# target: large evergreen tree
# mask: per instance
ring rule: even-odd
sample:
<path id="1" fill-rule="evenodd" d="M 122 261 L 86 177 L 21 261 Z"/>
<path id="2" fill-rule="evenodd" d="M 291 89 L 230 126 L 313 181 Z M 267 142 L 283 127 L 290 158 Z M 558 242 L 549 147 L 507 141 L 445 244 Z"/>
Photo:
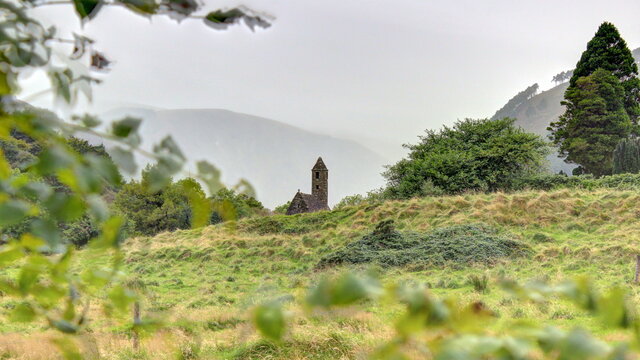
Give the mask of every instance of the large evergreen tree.
<path id="1" fill-rule="evenodd" d="M 600 68 L 609 71 L 619 79 L 625 90 L 624 98 L 625 100 L 625 108 L 633 123 L 636 124 L 640 115 L 640 79 L 638 79 L 638 67 L 632 53 L 614 25 L 608 22 L 604 22 L 599 28 L 594 37 L 587 43 L 587 48 L 583 53 L 570 80 L 570 85 L 568 91 L 575 87 L 579 78 L 590 75 Z"/>
<path id="2" fill-rule="evenodd" d="M 577 171 L 594 174 L 598 176 L 612 173 L 612 154 L 617 142 L 631 134 L 638 134 L 638 119 L 640 115 L 640 80 L 638 76 L 638 67 L 631 52 L 613 24 L 604 22 L 590 41 L 577 64 L 565 94 L 565 100 L 561 103 L 567 107 L 564 115 L 550 125 L 551 137 L 555 144 L 559 146 L 561 156 L 566 156 L 565 161 L 580 165 Z"/>
<path id="3" fill-rule="evenodd" d="M 551 137 L 555 144 L 559 145 L 560 155 L 565 156 L 567 162 L 579 164 L 581 172 L 593 174 L 597 176 L 610 174 L 612 170 L 612 153 L 617 143 L 631 133 L 632 124 L 624 106 L 624 88 L 615 75 L 605 69 L 598 69 L 591 75 L 579 78 L 574 86 L 567 90 L 563 104 L 567 106 L 565 114 L 561 116 L 557 122 L 551 123 L 550 129 L 552 132 Z"/>

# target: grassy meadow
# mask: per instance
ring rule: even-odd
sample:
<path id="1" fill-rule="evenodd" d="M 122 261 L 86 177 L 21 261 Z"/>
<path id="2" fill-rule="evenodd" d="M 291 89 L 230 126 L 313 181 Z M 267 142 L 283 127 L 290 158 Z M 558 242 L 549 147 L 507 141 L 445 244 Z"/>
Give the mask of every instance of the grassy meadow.
<path id="1" fill-rule="evenodd" d="M 584 327 L 611 343 L 625 339 L 625 334 L 606 329 L 590 316 L 560 300 L 539 304 L 519 302 L 498 287 L 497 280 L 508 276 L 522 282 L 533 280 L 556 282 L 586 275 L 602 288 L 617 285 L 629 286 L 637 303 L 640 287 L 632 286 L 640 225 L 640 193 L 633 191 L 601 190 L 557 190 L 436 197 L 353 206 L 331 211 L 291 216 L 280 215 L 254 218 L 202 228 L 130 239 L 125 242 L 125 276 L 138 278 L 143 285 L 142 316 L 161 319 L 165 327 L 142 339 L 140 351 L 133 351 L 126 317 L 106 318 L 97 301 L 89 310 L 90 331 L 77 338 L 86 356 L 103 359 L 361 359 L 394 334 L 394 321 L 403 309 L 398 303 L 385 299 L 334 312 L 309 312 L 299 304 L 310 286 L 325 274 L 338 273 L 346 268 L 376 274 L 383 283 L 411 282 L 425 285 L 437 296 L 454 298 L 465 303 L 481 301 L 496 315 L 486 325 L 486 330 L 497 334 L 513 324 L 549 324 L 564 328 Z M 371 232 L 378 222 L 393 219 L 399 232 L 423 232 L 459 224 L 486 224 L 528 246 L 527 255 L 503 258 L 488 264 L 448 263 L 444 265 L 412 264 L 399 267 L 385 267 L 378 264 L 348 266 L 316 267 L 323 257 Z M 49 340 L 55 333 L 44 331 L 46 324 L 23 324 L 1 321 L 0 359 L 51 359 L 56 350 Z M 283 343 L 274 344 L 260 338 L 249 321 L 252 305 L 274 297 L 286 302 L 291 325 Z M 109 261 L 91 250 L 80 250 L 75 265 L 80 273 L 84 267 Z M 16 302 L 7 297 L 0 297 L 0 316 L 5 318 Z M 419 342 L 417 338 L 415 356 L 420 359 Z"/>

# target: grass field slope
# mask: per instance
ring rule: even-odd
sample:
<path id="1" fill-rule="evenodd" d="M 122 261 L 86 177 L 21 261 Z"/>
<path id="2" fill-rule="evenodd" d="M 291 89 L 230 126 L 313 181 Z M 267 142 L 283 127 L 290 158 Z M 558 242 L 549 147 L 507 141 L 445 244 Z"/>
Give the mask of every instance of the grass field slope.
<path id="1" fill-rule="evenodd" d="M 164 319 L 166 328 L 142 340 L 141 351 L 133 352 L 127 329 L 113 320 L 104 318 L 98 305 L 90 313 L 92 332 L 86 335 L 87 348 L 108 359 L 360 359 L 393 334 L 393 322 L 401 309 L 398 304 L 381 300 L 339 312 L 302 314 L 308 311 L 298 304 L 310 286 L 324 275 L 340 272 L 346 268 L 374 273 L 385 283 L 412 282 L 426 285 L 435 294 L 467 302 L 481 301 L 496 314 L 487 327 L 496 334 L 514 323 L 541 323 L 567 328 L 578 326 L 589 329 L 610 342 L 622 340 L 625 335 L 607 330 L 586 314 L 559 300 L 543 304 L 521 303 L 499 288 L 496 280 L 507 277 L 524 282 L 534 280 L 555 282 L 580 276 L 589 276 L 601 287 L 620 285 L 631 287 L 634 302 L 638 300 L 638 288 L 632 286 L 640 225 L 640 193 L 633 191 L 603 190 L 557 190 L 436 197 L 347 207 L 332 211 L 298 215 L 261 217 L 199 229 L 161 234 L 152 238 L 134 238 L 125 242 L 127 276 L 136 276 L 144 285 L 143 315 Z M 260 339 L 251 327 L 248 317 L 253 304 L 278 297 L 286 303 L 292 325 L 282 344 L 273 344 Z M 0 327 L 5 334 L 0 345 L 0 358 L 48 359 L 53 347 L 41 339 L 51 336 L 36 327 L 20 327 L 14 324 Z M 85 266 L 107 261 L 88 250 L 81 250 L 80 262 Z M 3 313 L 15 305 L 8 300 L 0 298 Z M 447 257 L 433 258 L 435 252 L 448 252 Z M 391 261 L 402 256 L 409 260 Z"/>

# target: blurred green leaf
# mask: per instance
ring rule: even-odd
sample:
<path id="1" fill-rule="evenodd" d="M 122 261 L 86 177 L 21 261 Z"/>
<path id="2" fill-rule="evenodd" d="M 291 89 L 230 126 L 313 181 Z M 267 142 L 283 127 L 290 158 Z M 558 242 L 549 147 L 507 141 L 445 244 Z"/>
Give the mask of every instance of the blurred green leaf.
<path id="1" fill-rule="evenodd" d="M 209 194 L 216 194 L 220 189 L 225 188 L 220 179 L 221 175 L 221 171 L 211 164 L 205 161 L 199 161 L 197 164 L 198 177 L 204 181 L 209 191 Z"/>
<path id="2" fill-rule="evenodd" d="M 600 299 L 598 306 L 599 314 L 605 325 L 615 328 L 626 328 L 632 325 L 632 316 L 629 310 L 627 302 L 627 294 L 625 290 L 620 287 L 615 287 L 610 290 L 608 295 Z"/>
<path id="3" fill-rule="evenodd" d="M 0 228 L 16 224 L 22 221 L 28 214 L 30 210 L 31 206 L 27 203 L 23 201 L 17 200 L 10 200 L 5 202 L 0 203 Z"/>
<path id="4" fill-rule="evenodd" d="M 256 193 L 254 188 L 249 181 L 243 178 L 234 186 L 234 190 L 240 194 L 244 194 L 250 197 L 256 198 Z"/>
<path id="5" fill-rule="evenodd" d="M 123 118 L 123 119 L 112 122 L 111 132 L 114 136 L 122 138 L 126 138 L 132 135 L 137 132 L 141 124 L 142 120 L 138 118 L 128 117 Z"/>
<path id="6" fill-rule="evenodd" d="M 154 146 L 154 153 L 161 153 L 165 152 L 169 154 L 173 155 L 177 157 L 182 161 L 186 161 L 186 158 L 180 149 L 171 136 L 167 136 L 162 139 L 160 143 Z"/>
<path id="7" fill-rule="evenodd" d="M 103 3 L 99 0 L 72 0 L 76 11 L 80 18 L 84 20 L 87 19 L 91 19 L 95 17 L 99 11 Z"/>
<path id="8" fill-rule="evenodd" d="M 9 95 L 13 93 L 13 90 L 11 85 L 12 81 L 10 80 L 10 76 L 7 71 L 4 70 L 4 67 L 0 67 L 0 96 L 5 95 Z"/>
<path id="9" fill-rule="evenodd" d="M 157 2 L 154 0 L 118 0 L 117 2 L 122 4 L 133 11 L 143 15 L 151 15 L 157 12 L 158 6 Z"/>
<path id="10" fill-rule="evenodd" d="M 7 179 L 12 173 L 11 167 L 7 161 L 3 151 L 0 148 L 0 179 Z"/>
<path id="11" fill-rule="evenodd" d="M 36 282 L 39 276 L 43 271 L 41 267 L 31 264 L 26 265 L 22 266 L 18 279 L 18 285 L 21 293 L 25 295 L 28 294 L 31 288 Z"/>
<path id="12" fill-rule="evenodd" d="M 132 152 L 117 146 L 112 148 L 109 152 L 114 162 L 124 171 L 128 174 L 134 174 L 137 170 L 137 166 Z"/>
<path id="13" fill-rule="evenodd" d="M 10 313 L 10 320 L 16 322 L 30 322 L 34 320 L 36 316 L 36 312 L 30 304 L 26 302 L 24 302 L 17 305 Z"/>
<path id="14" fill-rule="evenodd" d="M 84 156 L 88 162 L 92 170 L 99 174 L 102 178 L 106 180 L 109 185 L 115 186 L 119 186 L 121 181 L 120 174 L 115 164 L 106 157 L 89 154 Z"/>
<path id="15" fill-rule="evenodd" d="M 381 293 L 382 290 L 377 280 L 369 277 L 359 277 L 352 273 L 348 272 L 335 279 L 324 278 L 310 291 L 307 297 L 307 303 L 312 306 L 326 307 L 351 305 L 359 301 L 377 296 Z"/>
<path id="16" fill-rule="evenodd" d="M 90 211 L 93 216 L 100 222 L 105 221 L 109 216 L 109 209 L 107 204 L 103 198 L 99 195 L 95 194 L 90 194 L 92 195 L 87 196 L 87 202 Z"/>
<path id="17" fill-rule="evenodd" d="M 26 233 L 21 235 L 20 239 L 20 243 L 23 247 L 32 251 L 37 251 L 47 244 L 41 239 L 29 233 Z"/>
<path id="18" fill-rule="evenodd" d="M 51 250 L 57 251 L 59 246 L 61 243 L 61 237 L 59 229 L 56 222 L 50 219 L 41 218 L 37 218 L 31 222 L 31 231 L 34 236 L 44 239 Z"/>
<path id="19" fill-rule="evenodd" d="M 73 194 L 69 195 L 61 192 L 58 192 L 51 195 L 43 204 L 49 212 L 55 219 L 63 221 L 72 221 L 79 218 L 85 211 L 86 207 L 82 199 L 78 196 Z"/>
<path id="20" fill-rule="evenodd" d="M 0 267 L 4 267 L 23 257 L 24 253 L 22 249 L 15 243 L 11 243 L 0 247 Z"/>
<path id="21" fill-rule="evenodd" d="M 115 247 L 119 246 L 122 236 L 122 226 L 124 222 L 122 218 L 117 216 L 113 216 L 107 220 L 102 223 L 102 228 L 101 235 L 98 239 L 98 241 L 91 242 L 91 246 L 95 248 L 104 248 Z"/>
<path id="22" fill-rule="evenodd" d="M 61 169 L 69 167 L 74 163 L 74 159 L 71 153 L 64 148 L 63 147 L 54 145 L 46 148 L 42 152 L 38 157 L 38 163 L 35 165 L 38 172 L 43 175 L 49 175 Z"/>
<path id="23" fill-rule="evenodd" d="M 193 179 L 188 178 L 179 182 L 183 192 L 187 197 L 191 211 L 192 211 L 191 224 L 192 228 L 196 228 L 208 225 L 210 221 L 212 210 L 212 203 L 206 197 L 199 184 Z"/>
<path id="24" fill-rule="evenodd" d="M 90 129 L 98 127 L 102 122 L 95 116 L 89 114 L 85 114 L 81 116 L 73 116 L 72 119 L 73 120 L 80 123 L 85 127 L 89 128 Z"/>
<path id="25" fill-rule="evenodd" d="M 205 17 L 205 24 L 217 30 L 225 30 L 231 25 L 239 23 L 242 20 L 253 32 L 256 27 L 267 28 L 271 26 L 271 17 L 264 14 L 258 14 L 248 8 L 242 6 L 226 10 L 221 10 L 219 9 L 208 13 Z"/>
<path id="26" fill-rule="evenodd" d="M 281 304 L 275 301 L 259 305 L 253 310 L 253 322 L 256 327 L 263 336 L 272 340 L 279 341 L 284 334 L 286 326 L 285 316 Z"/>
<path id="27" fill-rule="evenodd" d="M 71 103 L 72 90 L 73 74 L 70 69 L 57 69 L 49 72 L 50 81 L 53 87 L 54 93 L 56 97 L 64 99 L 67 103 Z M 77 10 L 78 9 L 78 5 L 88 1 L 78 0 L 73 0 Z"/>
<path id="28" fill-rule="evenodd" d="M 135 292 L 120 285 L 115 285 L 109 292 L 108 296 L 115 308 L 120 311 L 123 312 L 127 311 L 129 307 L 137 298 Z"/>
<path id="29" fill-rule="evenodd" d="M 558 359 L 563 360 L 573 360 L 596 359 L 602 358 L 608 354 L 610 349 L 605 343 L 592 337 L 585 331 L 581 329 L 574 329 L 557 345 L 559 345 L 556 351 L 558 351 Z"/>
<path id="30" fill-rule="evenodd" d="M 68 299 L 66 303 L 66 306 L 62 316 L 64 320 L 68 321 L 72 321 L 75 317 L 76 315 L 75 306 L 74 302 L 70 299 Z"/>

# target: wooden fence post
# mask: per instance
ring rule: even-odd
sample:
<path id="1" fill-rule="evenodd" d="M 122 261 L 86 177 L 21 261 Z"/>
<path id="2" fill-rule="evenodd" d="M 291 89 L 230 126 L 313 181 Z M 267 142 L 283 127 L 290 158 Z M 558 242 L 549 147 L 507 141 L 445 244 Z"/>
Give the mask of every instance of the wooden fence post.
<path id="1" fill-rule="evenodd" d="M 635 276 L 634 281 L 637 285 L 639 283 L 640 279 L 640 254 L 639 254 L 637 255 L 636 256 L 636 261 Z"/>
<path id="2" fill-rule="evenodd" d="M 140 322 L 140 305 L 139 301 L 135 301 L 134 303 L 133 312 L 133 325 L 135 326 L 139 324 Z M 132 335 L 133 345 L 134 350 L 138 351 L 139 347 L 139 338 L 137 328 L 135 328 Z"/>

